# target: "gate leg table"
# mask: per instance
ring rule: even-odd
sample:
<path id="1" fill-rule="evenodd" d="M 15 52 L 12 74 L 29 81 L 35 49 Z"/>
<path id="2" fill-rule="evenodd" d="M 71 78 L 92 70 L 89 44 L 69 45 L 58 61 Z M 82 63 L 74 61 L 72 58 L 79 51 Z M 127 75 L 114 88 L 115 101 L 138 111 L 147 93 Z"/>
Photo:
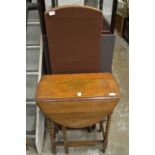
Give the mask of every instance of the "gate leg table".
<path id="1" fill-rule="evenodd" d="M 103 145 L 103 151 L 105 153 L 108 142 L 108 136 L 110 127 L 111 117 L 113 111 L 119 101 L 120 97 L 119 89 L 116 81 L 114 77 L 111 73 L 83 73 L 81 74 L 60 74 L 44 75 L 39 83 L 37 88 L 37 92 L 36 96 L 37 104 L 41 111 L 45 114 L 47 121 L 47 126 L 50 136 L 52 148 L 53 153 L 56 153 L 56 146 L 60 145 L 64 145 L 65 151 L 67 153 L 69 153 L 69 147 L 88 146 L 88 145 L 93 146 L 99 143 Z M 102 132 L 102 140 L 68 141 L 67 132 L 67 128 L 74 128 L 76 129 L 88 127 L 96 123 L 100 123 L 100 129 Z M 55 141 L 56 135 L 54 127 L 54 123 L 55 123 L 61 126 L 63 135 L 63 141 Z M 105 118 L 106 122 L 105 129 L 104 128 Z"/>

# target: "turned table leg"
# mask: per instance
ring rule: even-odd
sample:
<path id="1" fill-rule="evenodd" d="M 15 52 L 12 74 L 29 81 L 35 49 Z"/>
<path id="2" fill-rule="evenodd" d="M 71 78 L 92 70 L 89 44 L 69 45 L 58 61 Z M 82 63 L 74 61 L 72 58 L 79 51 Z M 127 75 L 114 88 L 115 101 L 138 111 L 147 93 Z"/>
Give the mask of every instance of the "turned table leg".
<path id="1" fill-rule="evenodd" d="M 105 135 L 104 132 L 104 127 L 102 123 L 102 127 L 103 141 L 103 152 L 105 152 L 107 147 L 108 139 L 109 131 L 111 119 L 111 114 L 107 116 L 106 126 Z"/>
<path id="2" fill-rule="evenodd" d="M 70 153 L 69 152 L 67 142 L 67 136 L 66 129 L 63 125 L 62 128 L 64 140 L 64 146 L 66 154 Z"/>
<path id="3" fill-rule="evenodd" d="M 55 135 L 53 123 L 50 119 L 47 118 L 46 120 L 47 124 L 47 128 L 50 135 L 51 142 L 52 148 L 53 153 L 56 153 L 56 148 L 55 139 Z"/>

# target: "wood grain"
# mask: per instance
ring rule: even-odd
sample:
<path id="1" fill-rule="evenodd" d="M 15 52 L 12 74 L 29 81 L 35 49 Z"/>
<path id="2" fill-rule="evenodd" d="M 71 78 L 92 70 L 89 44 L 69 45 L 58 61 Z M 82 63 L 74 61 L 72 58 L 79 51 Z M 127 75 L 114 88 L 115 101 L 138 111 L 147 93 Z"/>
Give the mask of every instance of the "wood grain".
<path id="1" fill-rule="evenodd" d="M 98 122 L 111 113 L 112 113 L 119 100 L 120 95 L 117 83 L 115 79 L 112 74 L 108 73 L 84 73 L 82 74 L 63 74 L 47 75 L 43 76 L 37 88 L 36 100 L 39 107 L 44 113 L 47 117 L 51 119 L 55 122 L 66 127 L 78 128 L 90 126 Z M 110 96 L 109 93 L 115 93 L 115 96 Z M 77 96 L 77 92 L 81 92 L 81 96 Z"/>
<path id="2" fill-rule="evenodd" d="M 36 101 L 64 101 L 64 99 L 68 99 L 66 101 L 70 99 L 75 99 L 80 101 L 85 98 L 87 99 L 91 99 L 95 98 L 99 99 L 99 98 L 103 99 L 108 98 L 106 99 L 111 98 L 111 96 L 109 96 L 109 92 L 115 92 L 116 96 L 112 96 L 115 97 L 119 98 L 119 90 L 116 81 L 112 75 L 113 74 L 107 73 L 85 73 L 81 74 L 63 74 L 47 75 L 43 76 L 38 86 L 36 99 L 38 100 Z M 81 97 L 77 96 L 77 92 L 81 92 Z"/>

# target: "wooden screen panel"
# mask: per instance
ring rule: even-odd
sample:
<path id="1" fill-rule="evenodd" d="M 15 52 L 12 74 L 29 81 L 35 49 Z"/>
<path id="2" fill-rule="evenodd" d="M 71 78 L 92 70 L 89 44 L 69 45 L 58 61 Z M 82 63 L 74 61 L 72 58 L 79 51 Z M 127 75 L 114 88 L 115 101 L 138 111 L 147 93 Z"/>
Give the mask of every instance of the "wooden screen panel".
<path id="1" fill-rule="evenodd" d="M 58 8 L 51 9 L 45 13 L 45 18 L 47 35 L 49 51 L 52 73 L 68 73 L 99 72 L 100 68 L 100 46 L 101 40 L 102 18 L 102 12 L 90 7 L 76 6 L 67 6 Z M 49 12 L 52 12 L 53 15 L 49 16 Z"/>

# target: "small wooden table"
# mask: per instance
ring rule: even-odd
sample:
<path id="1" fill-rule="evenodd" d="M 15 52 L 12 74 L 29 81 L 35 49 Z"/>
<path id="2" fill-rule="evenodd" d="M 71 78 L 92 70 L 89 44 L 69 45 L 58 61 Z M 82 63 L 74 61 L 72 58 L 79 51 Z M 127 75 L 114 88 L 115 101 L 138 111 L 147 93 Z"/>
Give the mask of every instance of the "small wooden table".
<path id="1" fill-rule="evenodd" d="M 65 152 L 68 153 L 68 147 L 71 146 L 94 145 L 99 142 L 99 143 L 103 142 L 103 151 L 105 151 L 107 145 L 108 139 L 108 135 L 110 123 L 111 115 L 120 98 L 119 88 L 115 79 L 111 73 L 83 73 L 81 74 L 62 74 L 44 75 L 38 85 L 37 90 L 36 98 L 37 104 L 41 110 L 45 115 L 47 119 L 47 125 L 50 134 L 52 147 L 53 152 L 56 153 L 56 145 L 60 144 L 59 142 L 55 142 L 55 137 L 56 135 L 53 127 L 53 123 L 56 123 L 62 126 L 63 136 L 64 134 L 64 140 Z M 81 128 L 88 127 L 99 122 L 100 124 L 103 135 L 103 140 L 83 141 L 67 141 L 66 128 Z M 103 119 L 106 118 L 106 129 L 104 133 Z"/>

